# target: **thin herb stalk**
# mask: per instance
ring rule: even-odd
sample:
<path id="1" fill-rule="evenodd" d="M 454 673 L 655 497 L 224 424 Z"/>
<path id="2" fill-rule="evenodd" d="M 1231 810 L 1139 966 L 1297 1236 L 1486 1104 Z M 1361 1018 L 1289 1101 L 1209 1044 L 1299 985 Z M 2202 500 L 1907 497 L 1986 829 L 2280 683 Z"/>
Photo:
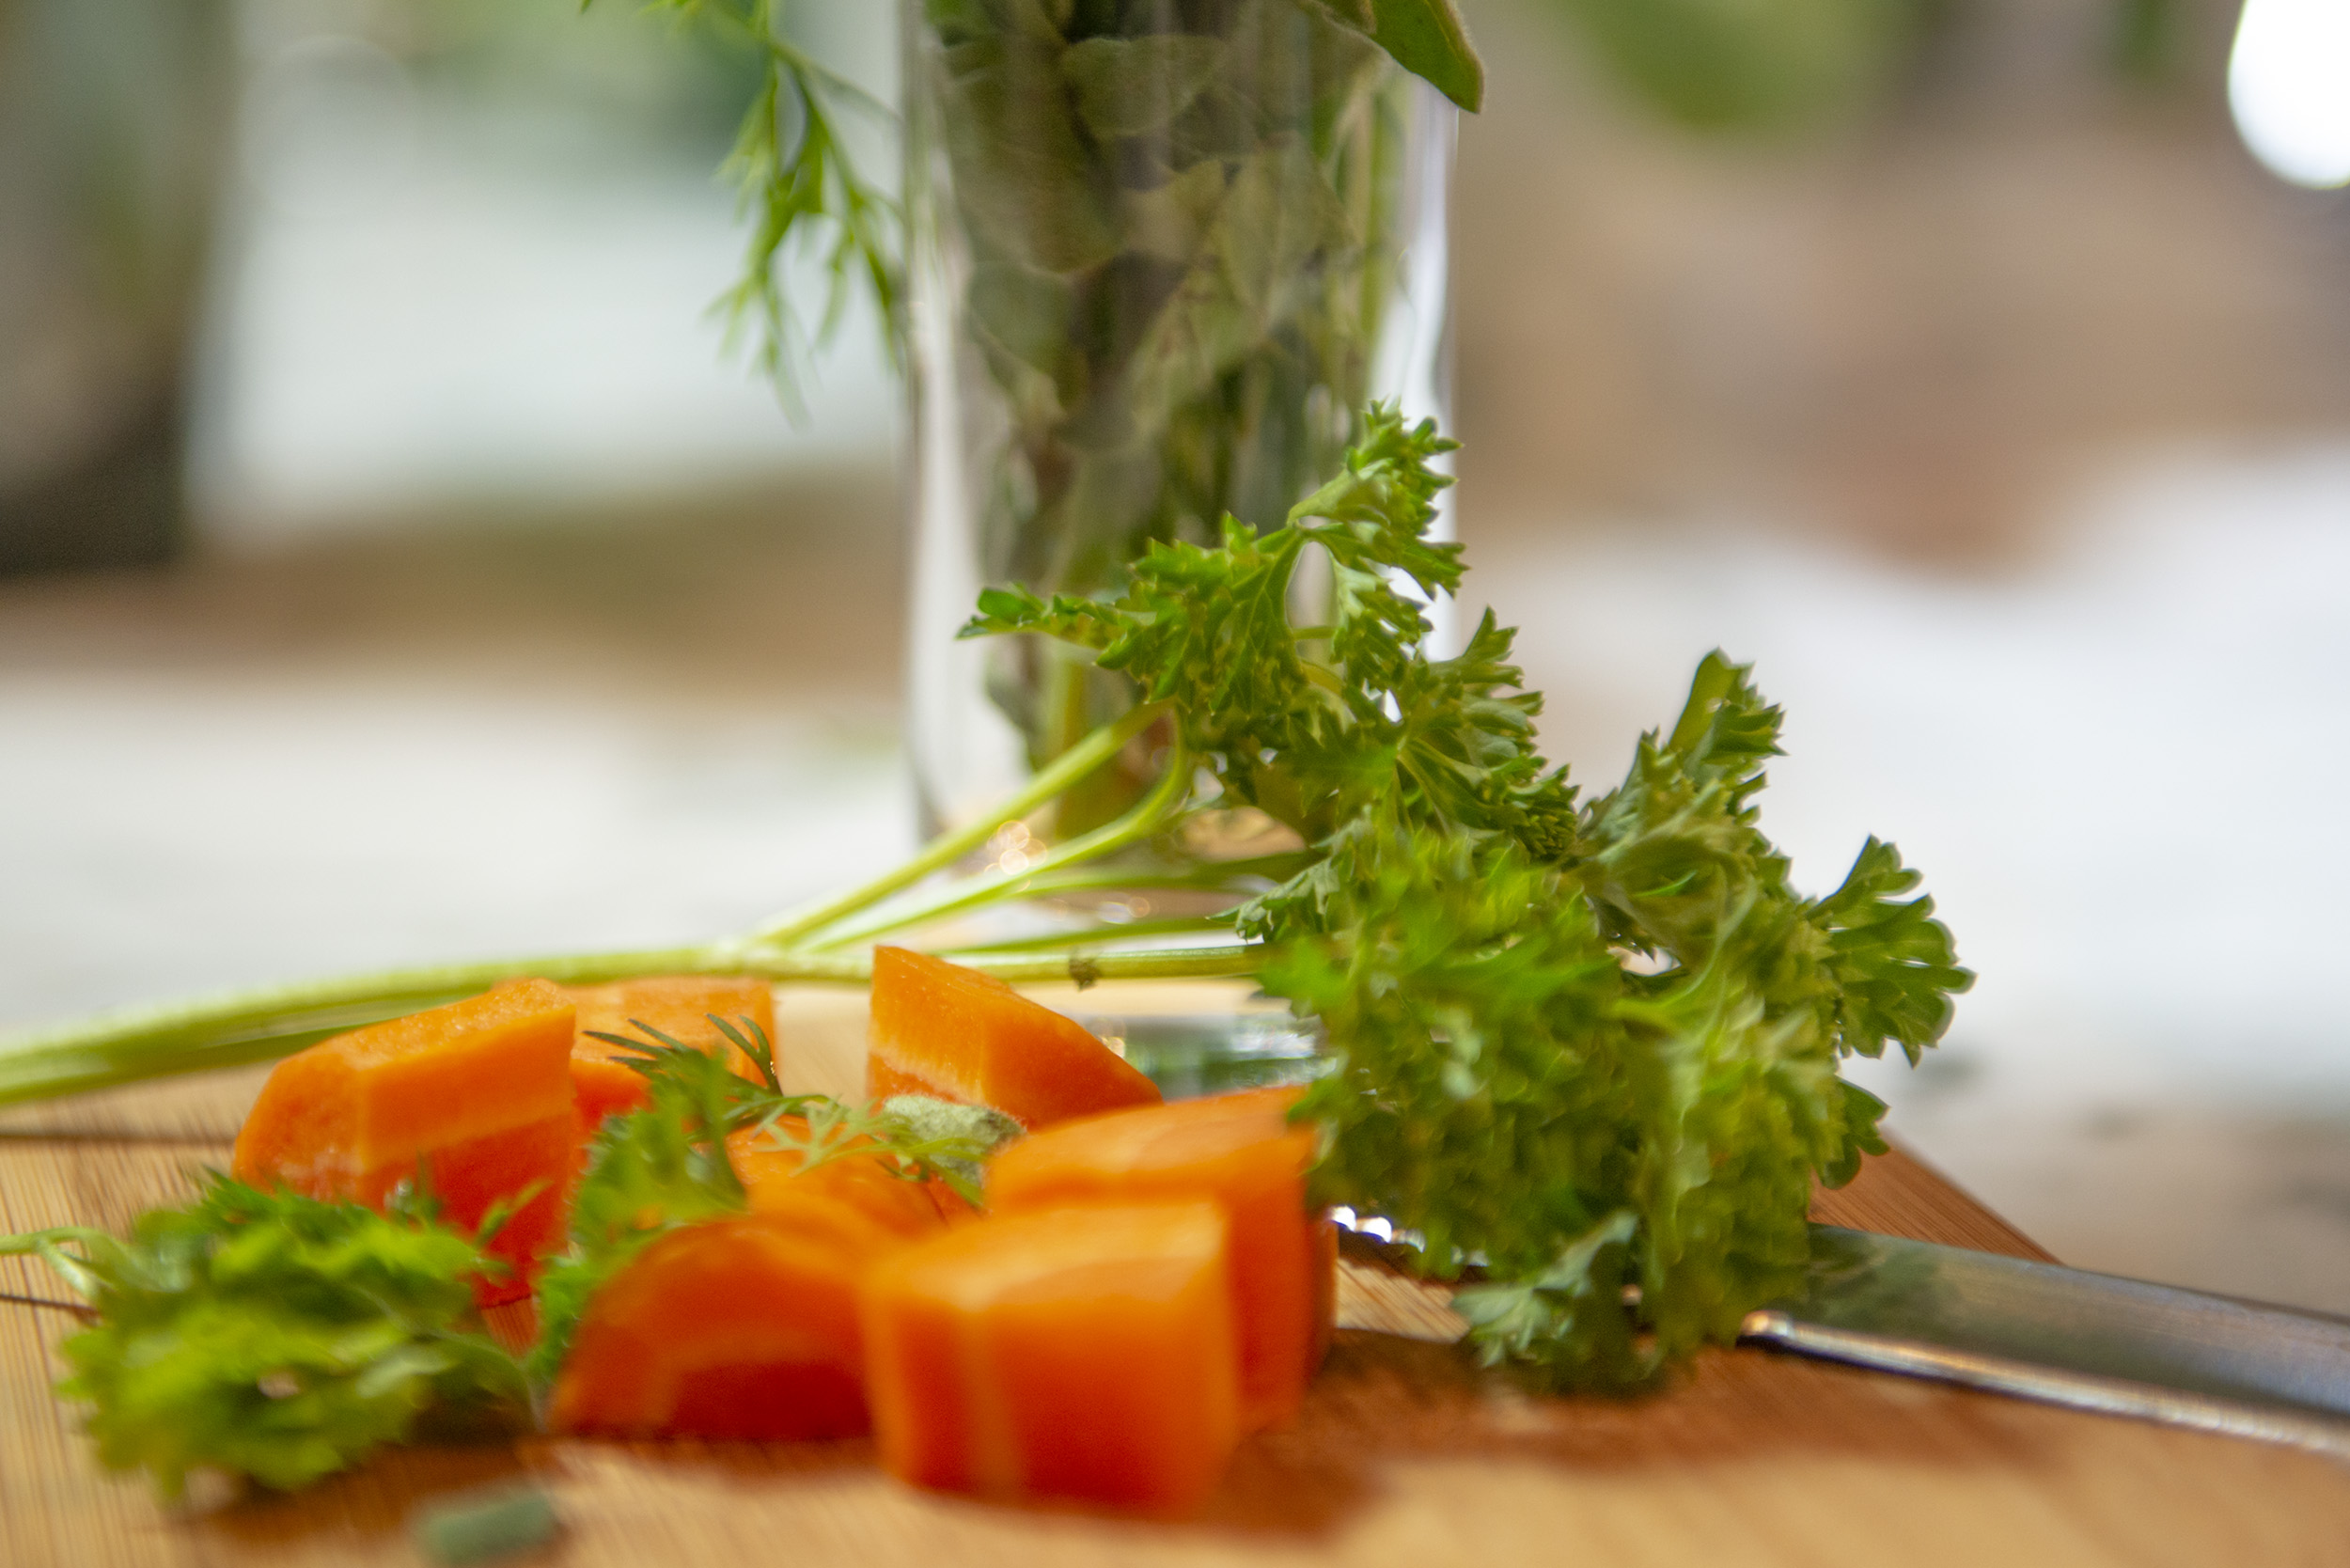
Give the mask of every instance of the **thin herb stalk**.
<path id="1" fill-rule="evenodd" d="M 939 836 L 906 864 L 853 890 L 781 917 L 753 932 L 747 942 L 787 949 L 966 857 L 1006 826 L 1042 809 L 1072 787 L 1113 760 L 1127 744 L 1165 713 L 1165 703 L 1139 705 L 1115 722 L 1100 729 L 1035 775 L 1018 792 L 964 827 Z"/>
<path id="2" fill-rule="evenodd" d="M 1232 935 L 1232 917 L 1230 912 L 1121 922 L 1076 932 L 1056 932 L 1028 936 L 940 948 L 937 954 L 963 962 L 979 956 L 1068 949 L 1097 951 L 1105 944 L 1178 935 Z"/>
<path id="3" fill-rule="evenodd" d="M 1282 883 L 1312 864 L 1315 857 L 1310 852 L 1302 851 L 1228 861 L 1212 861 L 1164 871 L 1126 870 L 1116 867 L 1076 870 L 1042 877 L 1030 875 L 1023 894 L 1029 898 L 1049 898 L 1073 893 L 1103 891 L 1186 891 L 1225 894 L 1236 894 L 1254 890 L 1253 885 Z"/>
<path id="4" fill-rule="evenodd" d="M 665 974 L 742 975 L 776 982 L 862 986 L 870 982 L 868 954 L 758 953 L 731 943 L 582 956 L 523 958 L 384 973 L 301 985 L 269 987 L 165 1007 L 126 1010 L 0 1042 L 0 1105 L 106 1089 L 161 1077 L 274 1060 L 336 1033 L 472 996 L 504 980 L 532 976 L 580 985 Z M 1012 983 L 1230 977 L 1252 973 L 1254 958 L 1241 947 L 1175 949 L 1139 952 L 1081 952 L 1084 942 L 1073 934 L 1065 951 L 974 958 L 969 964 Z"/>
<path id="5" fill-rule="evenodd" d="M 979 906 L 1026 894 L 1032 879 L 1072 866 L 1096 860 L 1146 839 L 1162 827 L 1181 809 L 1192 792 L 1191 765 L 1180 744 L 1161 777 L 1151 792 L 1116 821 L 1055 847 L 1018 871 L 995 870 L 950 886 L 902 910 L 884 910 L 868 921 L 827 932 L 804 945 L 808 951 L 819 952 L 888 933 L 913 929 Z"/>

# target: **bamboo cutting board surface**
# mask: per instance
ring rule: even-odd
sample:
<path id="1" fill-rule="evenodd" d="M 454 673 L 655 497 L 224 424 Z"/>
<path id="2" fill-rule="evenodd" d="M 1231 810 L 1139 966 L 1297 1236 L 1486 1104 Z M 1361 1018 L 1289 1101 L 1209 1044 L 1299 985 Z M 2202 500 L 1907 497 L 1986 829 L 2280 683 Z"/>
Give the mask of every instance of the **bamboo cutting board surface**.
<path id="1" fill-rule="evenodd" d="M 956 1568 L 1069 1568 L 1108 1560 L 1201 1568 L 1305 1562 L 1391 1568 L 1552 1562 L 1772 1568 L 1839 1564 L 2311 1564 L 2350 1562 L 2350 1469 L 2311 1454 L 2071 1412 L 1744 1349 L 1708 1353 L 1668 1392 L 1637 1402 L 1530 1398 L 1471 1367 L 1446 1341 L 1454 1326 L 1439 1297 L 1363 1260 L 1346 1263 L 1338 1342 L 1297 1423 L 1246 1444 L 1222 1490 L 1198 1519 L 1177 1525 L 996 1507 L 917 1494 L 880 1474 L 865 1443 L 776 1447 L 556 1443 L 397 1452 L 297 1497 L 247 1499 L 200 1513 L 159 1510 L 141 1481 L 100 1472 L 49 1386 L 70 1314 L 24 1303 L 63 1294 L 38 1264 L 0 1259 L 0 1564 L 7 1568 L 417 1563 L 403 1526 L 413 1508 L 437 1496 L 526 1474 L 553 1494 L 567 1527 L 558 1542 L 518 1563 L 607 1568 L 776 1562 L 802 1568 L 904 1563 Z M 261 1078 L 257 1070 L 0 1113 L 0 1231 L 77 1222 L 120 1227 L 142 1208 L 182 1199 L 188 1169 L 218 1162 Z M 1817 1205 L 1823 1221 L 2028 1256 L 2045 1254 L 1921 1164 L 1894 1153 Z M 778 1033 L 800 1088 L 853 1089 L 861 1062 L 861 1004 L 822 994 L 785 998 Z"/>

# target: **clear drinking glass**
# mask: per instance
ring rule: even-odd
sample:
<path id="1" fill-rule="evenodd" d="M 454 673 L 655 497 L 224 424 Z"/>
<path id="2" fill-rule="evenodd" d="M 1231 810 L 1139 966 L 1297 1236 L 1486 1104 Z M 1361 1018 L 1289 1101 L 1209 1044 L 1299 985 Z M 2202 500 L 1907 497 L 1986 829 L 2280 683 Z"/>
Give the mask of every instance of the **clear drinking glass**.
<path id="1" fill-rule="evenodd" d="M 1042 594 L 1105 592 L 1152 541 L 1213 541 L 1225 513 L 1267 527 L 1334 471 L 1367 400 L 1398 399 L 1411 417 L 1446 416 L 1446 202 L 1456 112 L 1434 89 L 1303 0 L 907 0 L 904 16 L 910 357 L 915 472 L 911 745 L 929 826 L 956 826 L 1126 704 L 1119 681 L 1035 638 L 954 641 L 982 586 L 1018 581 Z M 1108 819 L 1148 780 L 1148 736 L 1131 760 L 1062 802 L 1046 834 L 1064 837 Z"/>

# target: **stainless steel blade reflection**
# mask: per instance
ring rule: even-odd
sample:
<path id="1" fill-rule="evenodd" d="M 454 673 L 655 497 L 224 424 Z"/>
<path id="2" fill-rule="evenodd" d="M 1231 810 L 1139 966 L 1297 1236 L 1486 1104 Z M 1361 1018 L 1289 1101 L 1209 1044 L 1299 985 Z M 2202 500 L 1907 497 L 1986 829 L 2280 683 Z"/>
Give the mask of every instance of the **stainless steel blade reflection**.
<path id="1" fill-rule="evenodd" d="M 1982 1252 L 1814 1225 L 1813 1261 L 1804 1294 L 1751 1313 L 1743 1324 L 1745 1340 L 1819 1357 L 1995 1390 L 2074 1407 L 2284 1442 L 2350 1457 L 2350 1320 Z"/>
<path id="2" fill-rule="evenodd" d="M 2001 1256 L 1818 1225 L 1812 1226 L 1813 1261 L 1804 1293 L 1747 1315 L 1743 1341 L 1801 1355 L 1988 1389 L 2044 1402 L 2275 1441 L 2350 1457 L 2350 1320 Z M 1321 1043 L 1317 1029 L 1278 1011 L 1082 1018 L 1176 1098 L 1311 1077 Z M 1350 1249 L 1410 1271 L 1412 1239 L 1374 1215 L 1337 1214 L 1355 1239 Z"/>

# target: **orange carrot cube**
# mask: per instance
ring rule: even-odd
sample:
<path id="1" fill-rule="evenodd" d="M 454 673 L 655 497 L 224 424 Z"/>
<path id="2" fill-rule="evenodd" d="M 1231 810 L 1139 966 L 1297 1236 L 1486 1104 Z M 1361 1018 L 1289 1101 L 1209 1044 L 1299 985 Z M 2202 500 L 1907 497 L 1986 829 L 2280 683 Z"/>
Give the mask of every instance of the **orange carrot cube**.
<path id="1" fill-rule="evenodd" d="M 728 1138 L 728 1159 L 746 1192 L 752 1213 L 792 1202 L 801 1195 L 818 1193 L 851 1207 L 880 1227 L 905 1239 L 918 1239 L 942 1228 L 945 1223 L 930 1183 L 902 1178 L 871 1139 L 860 1138 L 810 1168 L 804 1150 L 785 1144 L 761 1127 L 738 1131 Z M 775 1128 L 792 1142 L 806 1137 L 808 1126 L 804 1118 L 778 1118 Z"/>
<path id="2" fill-rule="evenodd" d="M 1026 998 L 991 976 L 908 949 L 884 947 L 874 949 L 868 1088 L 874 1100 L 906 1092 L 995 1106 L 1030 1129 L 1101 1111 L 1160 1102 L 1160 1091 L 1147 1077 L 1077 1023 Z"/>
<path id="3" fill-rule="evenodd" d="M 1242 1423 L 1249 1431 L 1277 1422 L 1293 1414 L 1326 1345 L 1328 1314 L 1335 1297 L 1335 1255 L 1306 1206 L 1305 1174 L 1316 1152 L 1314 1131 L 1287 1121 L 1287 1113 L 1303 1090 L 1278 1087 L 1089 1117 L 1040 1131 L 1002 1151 L 989 1165 L 985 1188 L 992 1212 L 1011 1214 L 1080 1202 L 1204 1199 L 1218 1204 L 1230 1225 L 1234 1324 L 1239 1359 Z"/>
<path id="4" fill-rule="evenodd" d="M 743 1076 L 756 1078 L 758 1072 L 710 1020 L 713 1014 L 740 1029 L 745 1017 L 774 1042 L 773 989 L 764 980 L 676 976 L 647 978 L 598 986 L 570 988 L 577 1008 L 576 1032 L 572 1053 L 572 1069 L 583 1130 L 589 1135 L 606 1116 L 645 1108 L 649 1103 L 644 1078 L 627 1065 L 631 1054 L 595 1036 L 603 1033 L 644 1040 L 641 1023 L 682 1043 L 709 1051 L 727 1050 Z"/>
<path id="5" fill-rule="evenodd" d="M 975 1220 L 878 1262 L 861 1293 L 869 1391 L 883 1464 L 900 1478 L 923 1487 L 1007 1498 L 1058 1498 L 1161 1513 L 1192 1509 L 1214 1487 L 1238 1439 L 1236 1360 L 1231 1327 L 1225 1216 L 1214 1202 L 1079 1206 Z"/>
<path id="6" fill-rule="evenodd" d="M 753 1215 L 684 1227 L 652 1243 L 598 1292 L 583 1316 L 551 1396 L 548 1424 L 558 1433 L 760 1441 L 808 1440 L 859 1435 L 870 1429 L 855 1291 L 874 1262 L 903 1243 L 849 1206 L 812 1193 L 796 1193 Z"/>
<path id="7" fill-rule="evenodd" d="M 380 1208 L 400 1183 L 415 1180 L 439 1200 L 445 1221 L 463 1230 L 477 1226 L 493 1206 L 538 1186 L 487 1248 L 515 1270 L 508 1279 L 477 1287 L 485 1304 L 526 1295 L 538 1259 L 562 1247 L 577 1139 L 570 1061 L 575 1011 L 567 992 L 542 980 L 507 981 L 480 996 L 334 1037 L 284 1059 L 272 1072 L 235 1141 L 231 1169 L 240 1181 Z"/>

